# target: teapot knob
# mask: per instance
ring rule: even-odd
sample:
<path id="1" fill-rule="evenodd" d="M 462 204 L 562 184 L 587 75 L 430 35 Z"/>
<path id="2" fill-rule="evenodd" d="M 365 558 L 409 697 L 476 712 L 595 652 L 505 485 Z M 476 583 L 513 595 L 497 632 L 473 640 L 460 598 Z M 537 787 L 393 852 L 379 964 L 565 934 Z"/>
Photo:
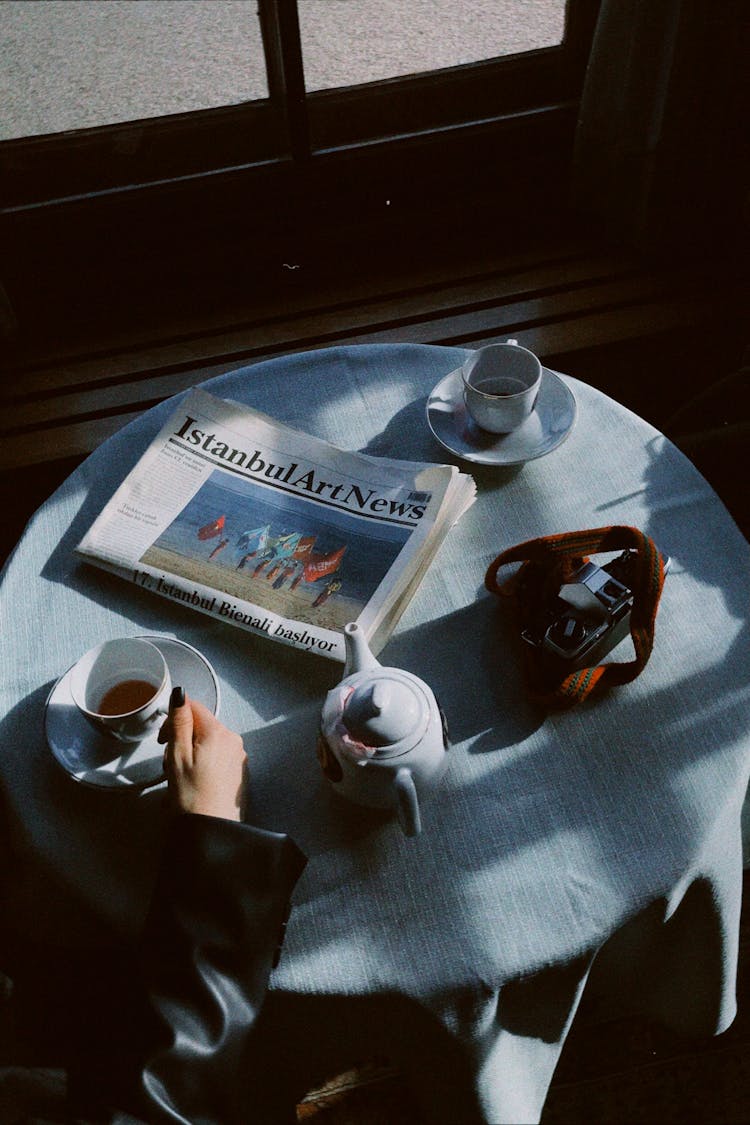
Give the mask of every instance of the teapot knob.
<path id="1" fill-rule="evenodd" d="M 376 678 L 357 687 L 352 693 L 345 706 L 342 721 L 352 738 L 367 746 L 382 747 L 395 744 L 407 737 L 418 727 L 422 714 L 421 701 L 409 685 L 395 680 Z"/>
<path id="2" fill-rule="evenodd" d="M 351 723 L 366 725 L 370 719 L 375 719 L 381 715 L 387 705 L 389 696 L 387 685 L 381 681 L 377 681 L 359 693 L 355 692 L 352 700 L 346 712 Z"/>

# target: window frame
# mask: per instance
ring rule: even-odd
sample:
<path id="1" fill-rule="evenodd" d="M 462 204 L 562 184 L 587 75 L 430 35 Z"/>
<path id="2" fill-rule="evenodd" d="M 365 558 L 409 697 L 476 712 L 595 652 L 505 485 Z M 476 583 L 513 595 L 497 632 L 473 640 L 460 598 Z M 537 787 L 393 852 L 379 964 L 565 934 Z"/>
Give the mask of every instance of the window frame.
<path id="1" fill-rule="evenodd" d="M 544 203 L 543 184 L 562 183 L 571 157 L 577 109 L 600 0 L 570 0 L 563 45 L 438 71 L 331 90 L 306 93 L 296 0 L 258 0 L 270 96 L 240 105 L 0 143 L 0 231 L 6 247 L 2 281 L 22 327 L 32 323 L 45 302 L 67 299 L 71 280 L 81 302 L 97 290 L 102 272 L 121 274 L 121 290 L 133 303 L 135 275 L 140 289 L 189 288 L 198 276 L 216 276 L 224 260 L 244 256 L 249 270 L 261 278 L 273 262 L 309 255 L 320 270 L 333 245 L 352 244 L 377 256 L 433 236 L 449 221 L 478 222 L 483 209 L 505 213 L 510 224 Z M 512 163 L 515 176 L 499 178 L 497 169 Z"/>
<path id="2" fill-rule="evenodd" d="M 55 206 L 87 196 L 160 187 L 166 182 L 229 174 L 277 163 L 306 161 L 318 154 L 418 136 L 439 130 L 495 123 L 505 116 L 565 102 L 578 96 L 599 0 L 571 0 L 563 45 L 434 71 L 324 91 L 305 92 L 302 48 L 295 0 L 258 0 L 270 96 L 236 105 L 0 142 L 0 204 L 4 211 L 43 205 Z"/>

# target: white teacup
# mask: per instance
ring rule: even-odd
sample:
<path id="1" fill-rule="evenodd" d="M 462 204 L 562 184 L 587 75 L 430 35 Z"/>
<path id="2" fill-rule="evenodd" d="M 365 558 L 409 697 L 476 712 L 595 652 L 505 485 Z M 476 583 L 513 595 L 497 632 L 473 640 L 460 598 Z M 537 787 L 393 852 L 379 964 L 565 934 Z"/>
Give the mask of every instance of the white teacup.
<path id="1" fill-rule="evenodd" d="M 96 729 L 123 742 L 139 742 L 152 733 L 167 715 L 171 688 L 170 674 L 165 658 L 155 645 L 143 638 L 121 638 L 102 643 L 85 653 L 72 668 L 70 683 L 71 695 L 78 709 Z"/>
<path id="2" fill-rule="evenodd" d="M 508 433 L 518 428 L 531 414 L 536 404 L 542 377 L 542 365 L 535 354 L 512 341 L 480 347 L 467 358 L 461 369 L 466 409 L 479 427 L 493 433 Z"/>

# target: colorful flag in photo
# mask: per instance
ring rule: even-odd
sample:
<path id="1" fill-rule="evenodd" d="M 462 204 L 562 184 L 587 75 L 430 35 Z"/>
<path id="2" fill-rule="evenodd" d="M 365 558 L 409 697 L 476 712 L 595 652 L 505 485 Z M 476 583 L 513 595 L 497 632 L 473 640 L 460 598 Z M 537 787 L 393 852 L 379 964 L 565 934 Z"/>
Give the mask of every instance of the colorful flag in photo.
<path id="1" fill-rule="evenodd" d="M 344 546 L 326 555 L 313 555 L 311 559 L 306 563 L 304 571 L 304 580 L 307 582 L 312 582 L 336 571 L 339 567 L 344 554 L 346 550 L 346 546 Z"/>
<path id="2" fill-rule="evenodd" d="M 250 531 L 244 532 L 240 537 L 237 543 L 237 548 L 242 551 L 248 552 L 252 546 L 255 551 L 262 551 L 266 546 L 271 525 L 267 524 Z"/>
<path id="3" fill-rule="evenodd" d="M 206 540 L 220 535 L 224 527 L 226 517 L 223 515 L 212 522 L 204 526 L 198 530 L 197 534 L 198 540 Z"/>
<path id="4" fill-rule="evenodd" d="M 309 558 L 316 540 L 316 536 L 301 537 L 292 557 L 296 559 L 305 559 Z"/>
<path id="5" fill-rule="evenodd" d="M 275 540 L 273 557 L 276 559 L 282 559 L 293 556 L 301 539 L 301 533 L 296 532 L 280 536 Z"/>

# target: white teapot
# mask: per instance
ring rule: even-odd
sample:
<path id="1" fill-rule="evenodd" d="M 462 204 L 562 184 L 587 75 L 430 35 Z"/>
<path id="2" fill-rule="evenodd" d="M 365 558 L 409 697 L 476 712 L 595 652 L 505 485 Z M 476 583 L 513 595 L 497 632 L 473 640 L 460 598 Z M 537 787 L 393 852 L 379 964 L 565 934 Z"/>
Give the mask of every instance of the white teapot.
<path id="1" fill-rule="evenodd" d="M 370 807 L 395 809 L 402 829 L 407 836 L 415 836 L 421 832 L 420 803 L 436 786 L 446 769 L 448 742 L 444 716 L 431 689 L 415 675 L 395 668 L 383 667 L 372 654 L 361 629 L 355 622 L 344 627 L 347 654 L 342 681 L 328 693 L 322 711 L 318 756 L 323 771 L 335 790 L 353 802 Z"/>

